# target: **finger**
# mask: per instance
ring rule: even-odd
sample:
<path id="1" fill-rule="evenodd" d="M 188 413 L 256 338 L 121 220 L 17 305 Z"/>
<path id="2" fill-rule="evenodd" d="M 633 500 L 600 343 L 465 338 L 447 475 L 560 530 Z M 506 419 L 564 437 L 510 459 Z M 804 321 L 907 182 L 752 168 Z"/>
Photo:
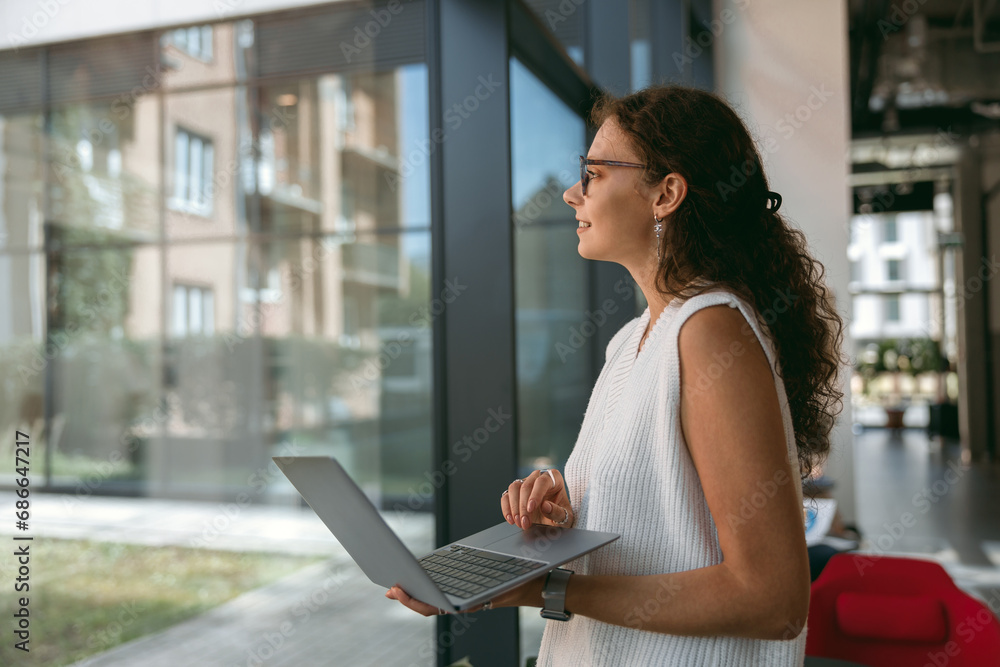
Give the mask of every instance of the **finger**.
<path id="1" fill-rule="evenodd" d="M 523 483 L 522 481 L 512 481 L 508 488 L 508 500 L 513 522 L 519 525 L 519 520 L 520 518 L 518 512 L 519 506 L 518 501 L 520 489 Z"/>
<path id="2" fill-rule="evenodd" d="M 552 501 L 545 500 L 541 504 L 541 509 L 545 517 L 549 519 L 555 524 L 562 526 L 569 525 L 571 522 L 572 510 Z"/>
<path id="3" fill-rule="evenodd" d="M 415 599 L 410 596 L 398 586 L 394 586 L 386 592 L 386 597 L 397 600 L 407 607 L 425 616 L 439 615 L 439 610 L 438 608 Z"/>
<path id="4" fill-rule="evenodd" d="M 509 497 L 510 494 L 508 489 L 507 493 L 502 494 L 501 499 L 501 512 L 506 521 L 510 524 L 514 523 Z"/>
<path id="5" fill-rule="evenodd" d="M 539 479 L 539 474 L 537 470 L 531 473 L 524 481 L 519 491 L 518 503 L 520 518 L 519 526 L 526 529 L 531 526 L 532 522 L 531 512 L 527 509 L 528 502 Z"/>
<path id="6" fill-rule="evenodd" d="M 526 503 L 526 508 L 530 516 L 540 519 L 542 514 L 539 510 L 542 503 L 547 497 L 552 495 L 553 487 L 552 477 L 547 473 L 541 473 L 536 480 L 528 497 Z"/>

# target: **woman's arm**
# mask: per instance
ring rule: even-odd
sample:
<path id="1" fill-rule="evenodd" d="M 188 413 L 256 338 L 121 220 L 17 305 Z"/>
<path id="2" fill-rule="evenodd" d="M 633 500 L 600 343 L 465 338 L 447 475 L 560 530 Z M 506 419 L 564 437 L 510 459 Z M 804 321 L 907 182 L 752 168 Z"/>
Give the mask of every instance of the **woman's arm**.
<path id="1" fill-rule="evenodd" d="M 792 639 L 802 631 L 808 614 L 810 579 L 802 510 L 794 489 L 799 467 L 788 460 L 781 412 L 772 374 L 762 347 L 739 310 L 724 305 L 704 308 L 691 316 L 682 327 L 678 343 L 681 362 L 681 417 L 683 432 L 716 525 L 723 563 L 684 572 L 644 576 L 575 575 L 568 581 L 566 610 L 612 624 L 671 634 L 698 636 L 724 635 L 771 639 Z M 543 579 L 535 580 L 497 599 L 494 606 L 513 604 L 542 607 L 541 591 Z"/>

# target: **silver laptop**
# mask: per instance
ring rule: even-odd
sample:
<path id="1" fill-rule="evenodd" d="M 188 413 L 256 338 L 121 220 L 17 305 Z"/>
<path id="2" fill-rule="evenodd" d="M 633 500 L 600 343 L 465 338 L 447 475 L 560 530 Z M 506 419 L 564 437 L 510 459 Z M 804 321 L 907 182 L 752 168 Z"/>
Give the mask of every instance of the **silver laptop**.
<path id="1" fill-rule="evenodd" d="M 285 457 L 272 459 L 373 583 L 388 588 L 398 585 L 412 597 L 444 610 L 464 611 L 619 538 L 620 534 L 537 524 L 526 530 L 503 522 L 416 558 L 389 527 L 369 499 L 334 458 L 326 456 Z"/>

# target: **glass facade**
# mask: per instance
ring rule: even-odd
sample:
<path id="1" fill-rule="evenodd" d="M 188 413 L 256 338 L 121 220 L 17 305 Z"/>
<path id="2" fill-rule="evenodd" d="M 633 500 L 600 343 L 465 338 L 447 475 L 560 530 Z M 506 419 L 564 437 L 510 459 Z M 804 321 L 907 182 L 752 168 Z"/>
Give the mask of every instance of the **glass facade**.
<path id="1" fill-rule="evenodd" d="M 589 394 L 592 338 L 581 333 L 589 303 L 589 275 L 587 262 L 578 254 L 575 211 L 563 201 L 563 192 L 579 179 L 578 156 L 587 152 L 585 121 L 540 81 L 523 63 L 513 57 L 510 64 L 511 84 L 512 189 L 515 238 L 515 275 L 517 352 L 519 477 L 539 467 L 562 467 L 573 446 Z"/>
<path id="2" fill-rule="evenodd" d="M 414 0 L 370 31 L 380 8 L 372 3 L 332 3 L 235 19 L 193 19 L 190 24 L 0 51 L 0 429 L 33 433 L 33 491 L 226 502 L 246 492 L 259 505 L 295 505 L 300 497 L 280 474 L 256 484 L 276 454 L 328 454 L 337 457 L 391 522 L 406 517 L 404 540 L 414 552 L 425 551 L 457 527 L 480 520 L 460 496 L 460 476 L 485 489 L 486 454 L 464 461 L 451 446 L 468 431 L 456 414 L 514 413 L 515 435 L 496 434 L 482 450 L 502 450 L 514 465 L 489 471 L 504 480 L 542 466 L 564 468 L 603 358 L 602 338 L 645 305 L 637 289 L 603 331 L 593 334 L 596 270 L 577 253 L 575 214 L 561 194 L 578 180 L 578 155 L 586 153 L 593 130 L 584 121 L 593 90 L 583 67 L 606 47 L 589 24 L 592 10 L 586 3 L 538 1 L 464 11 Z M 483 292 L 443 311 L 452 258 L 478 230 L 450 211 L 463 200 L 453 194 L 508 178 L 497 200 L 472 195 L 468 211 L 510 224 L 491 228 L 507 246 L 499 263 L 462 264 L 457 280 L 473 292 L 487 283 L 511 309 L 500 318 L 467 309 Z M 451 646 L 443 633 L 429 641 L 432 622 L 406 625 L 419 665 L 460 659 L 465 646 L 515 638 L 514 613 L 484 619 Z M 629 46 L 620 50 L 618 90 L 643 85 L 655 77 L 649 2 L 620 3 Z M 465 369 L 487 353 L 463 342 L 451 327 L 479 345 L 494 343 L 493 361 L 509 371 L 483 406 Z M 535 609 L 521 626 L 523 658 L 536 653 L 541 626 Z M 492 147 L 493 162 L 454 149 L 458 142 Z M 462 472 L 447 484 L 427 483 L 455 459 Z M 467 33 L 490 44 L 492 50 L 468 51 Z M 377 614 L 378 597 L 358 603 L 358 614 Z M 11 489 L 13 473 L 0 469 L 0 488 Z M 463 72 L 458 54 L 466 54 L 476 73 Z"/>
<path id="3" fill-rule="evenodd" d="M 8 100 L 0 112 L 0 153 L 6 166 L 0 193 L 1 357 L 6 368 L 0 428 L 44 433 L 44 478 L 51 489 L 72 489 L 81 484 L 158 497 L 227 498 L 247 488 L 247 478 L 284 450 L 341 454 L 354 475 L 391 502 L 420 480 L 419 471 L 430 467 L 431 353 L 429 320 L 418 315 L 429 304 L 430 256 L 429 174 L 426 164 L 407 164 L 404 155 L 428 135 L 427 71 L 419 39 L 397 46 L 391 54 L 348 64 L 324 54 L 317 26 L 343 22 L 350 10 L 331 9 L 305 14 L 282 14 L 80 42 L 5 55 L 5 79 L 39 77 L 39 100 Z M 268 489 L 267 494 L 288 495 L 289 489 Z"/>

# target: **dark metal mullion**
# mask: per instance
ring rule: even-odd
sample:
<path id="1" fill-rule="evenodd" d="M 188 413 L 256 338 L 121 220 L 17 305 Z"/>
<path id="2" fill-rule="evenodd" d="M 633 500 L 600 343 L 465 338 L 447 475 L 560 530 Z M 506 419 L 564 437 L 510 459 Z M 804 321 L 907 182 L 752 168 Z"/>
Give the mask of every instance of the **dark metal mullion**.
<path id="1" fill-rule="evenodd" d="M 447 340 L 445 327 L 439 322 L 432 330 L 432 461 L 439 465 L 448 458 L 447 447 L 448 402 L 447 397 L 447 359 L 444 353 Z M 445 277 L 444 256 L 445 249 L 443 215 L 443 182 L 444 174 L 442 152 L 438 149 L 429 156 L 431 227 L 431 286 L 442 285 Z M 440 45 L 438 40 L 440 7 L 437 0 L 429 0 L 426 4 L 426 46 L 428 89 L 428 136 L 432 136 L 434 129 L 441 126 L 440 120 L 443 115 L 443 105 L 441 95 Z M 449 513 L 449 484 L 444 484 L 434 493 L 435 545 L 447 544 Z M 447 629 L 446 619 L 438 619 L 437 630 L 439 634 Z"/>
<path id="2" fill-rule="evenodd" d="M 540 22 L 536 14 L 527 7 L 522 0 L 509 0 L 509 21 L 510 51 L 562 100 L 582 116 L 586 116 L 593 103 L 592 96 L 598 91 L 589 73 L 583 69 L 567 55 L 564 48 Z"/>
<path id="3" fill-rule="evenodd" d="M 691 68 L 690 84 L 702 89 L 710 91 L 714 90 L 714 62 L 716 37 L 712 30 L 709 22 L 713 20 L 711 0 L 690 0 L 690 16 L 686 29 L 691 30 L 692 25 L 696 25 L 699 29 L 688 37 L 703 50 L 701 55 L 692 61 Z M 701 39 L 704 34 L 706 39 Z"/>
<path id="4" fill-rule="evenodd" d="M 988 279 L 982 281 L 982 295 L 981 299 L 986 316 L 983 318 L 984 364 L 986 368 L 984 393 L 987 397 L 986 411 L 986 435 L 985 460 L 996 461 L 998 444 L 997 421 L 995 408 L 1000 402 L 997 392 L 995 353 L 993 346 L 993 333 L 990 323 L 989 313 L 991 301 L 989 292 L 991 288 Z M 981 195 L 980 218 L 983 251 L 980 255 L 985 258 L 987 250 L 991 247 L 990 240 L 989 208 L 992 200 L 1000 194 L 1000 180 Z"/>
<path id="5" fill-rule="evenodd" d="M 499 497 L 516 472 L 516 447 L 514 346 L 513 235 L 511 225 L 511 191 L 507 0 L 434 0 L 428 27 L 430 43 L 429 68 L 433 173 L 438 177 L 433 187 L 434 264 L 432 298 L 440 298 L 448 280 L 465 286 L 435 320 L 435 470 L 449 471 L 437 492 L 438 520 L 437 541 L 440 546 L 496 524 L 500 520 Z M 444 666 L 467 655 L 476 667 L 507 666 L 519 662 L 518 615 L 514 607 L 481 613 L 442 615 L 437 620 L 437 664 Z M 481 86 L 490 77 L 499 84 L 490 92 Z M 491 410 L 511 417 L 487 422 Z M 453 106 L 469 103 L 463 112 Z M 473 101 L 478 88 L 481 99 Z"/>
<path id="6" fill-rule="evenodd" d="M 687 81 L 689 68 L 681 71 L 674 59 L 674 54 L 685 54 L 684 38 L 688 31 L 684 0 L 658 0 L 650 3 L 651 36 L 658 36 L 650 39 L 652 62 L 652 79 L 654 83 Z"/>

